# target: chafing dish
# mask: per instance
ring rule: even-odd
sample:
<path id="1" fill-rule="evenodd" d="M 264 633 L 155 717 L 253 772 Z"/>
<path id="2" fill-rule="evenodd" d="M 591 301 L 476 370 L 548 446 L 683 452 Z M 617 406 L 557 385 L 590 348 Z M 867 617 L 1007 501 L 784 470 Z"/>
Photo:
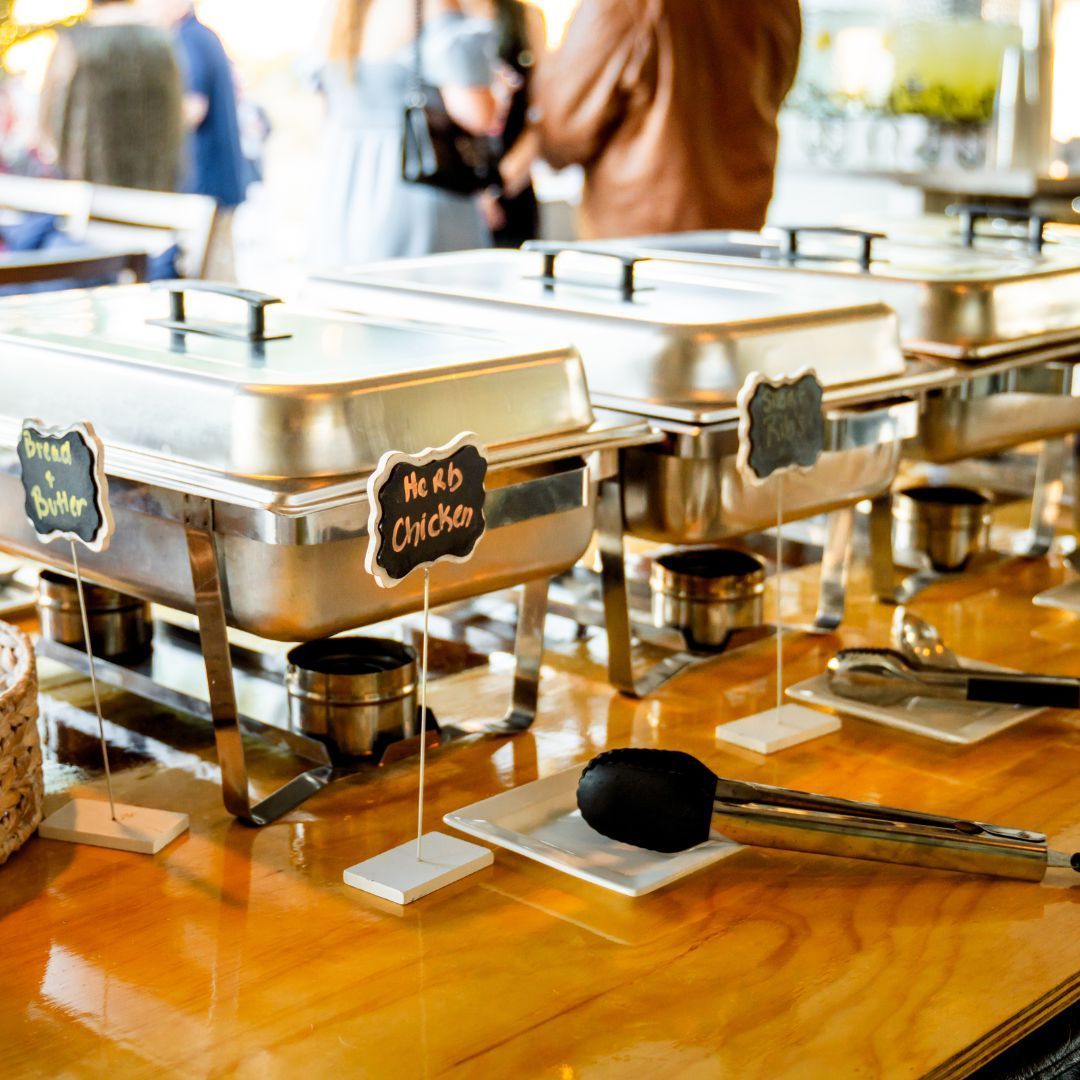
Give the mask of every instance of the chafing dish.
<path id="1" fill-rule="evenodd" d="M 905 362 L 899 344 L 895 315 L 882 303 L 838 302 L 822 294 L 795 297 L 769 281 L 688 281 L 642 274 L 635 258 L 566 251 L 554 246 L 539 252 L 484 251 L 455 253 L 318 275 L 309 282 L 307 297 L 331 308 L 373 311 L 465 327 L 483 327 L 571 339 L 582 353 L 593 405 L 646 419 L 662 441 L 622 451 L 619 481 L 606 483 L 600 501 L 600 542 L 612 680 L 623 689 L 642 694 L 689 661 L 683 657 L 654 670 L 648 679 L 634 679 L 631 667 L 622 537 L 624 532 L 659 542 L 704 544 L 776 524 L 777 482 L 754 487 L 736 470 L 738 389 L 753 370 L 775 377 L 812 364 L 826 389 L 828 447 L 815 469 L 783 478 L 783 513 L 787 520 L 845 507 L 888 490 L 897 470 L 902 439 L 914 435 L 918 406 L 905 396 L 914 384 L 939 377 L 930 366 Z M 842 611 L 844 568 L 851 534 L 845 511 L 833 534 L 823 580 L 821 623 L 835 627 Z"/>
<path id="2" fill-rule="evenodd" d="M 1029 554 L 1044 555 L 1052 538 L 1065 456 L 1062 438 L 1080 428 L 1080 387 L 1076 362 L 1080 356 L 1080 251 L 1072 244 L 1044 242 L 1044 221 L 1032 213 L 975 206 L 955 208 L 955 220 L 928 217 L 875 230 L 855 228 L 774 228 L 761 233 L 707 232 L 633 238 L 608 242 L 610 249 L 651 260 L 647 274 L 696 280 L 719 274 L 726 281 L 775 280 L 784 290 L 816 292 L 825 286 L 853 299 L 885 301 L 898 312 L 904 348 L 909 357 L 935 365 L 943 379 L 923 391 L 918 435 L 905 448 L 912 456 L 940 464 L 1002 451 L 1030 441 L 1045 440 L 1036 487 Z M 1020 231 L 980 233 L 982 221 L 990 218 L 1020 221 Z"/>
<path id="3" fill-rule="evenodd" d="M 85 574 L 100 585 L 197 614 L 228 808 L 241 817 L 259 824 L 285 811 L 327 780 L 325 747 L 294 733 L 289 744 L 319 764 L 261 803 L 252 804 L 240 742 L 226 626 L 280 641 L 316 639 L 420 608 L 423 585 L 410 579 L 396 589 L 381 589 L 364 570 L 368 514 L 365 481 L 384 451 L 440 445 L 462 431 L 474 431 L 489 453 L 487 531 L 469 563 L 440 565 L 431 576 L 431 602 L 436 605 L 525 582 L 513 708 L 499 731 L 527 727 L 535 708 L 548 577 L 573 565 L 586 549 L 594 528 L 597 483 L 615 463 L 611 449 L 650 435 L 644 424 L 623 419 L 595 421 L 579 357 L 566 345 L 516 347 L 487 335 L 472 335 L 372 318 L 330 317 L 283 308 L 267 334 L 264 311 L 274 298 L 202 283 L 172 284 L 171 303 L 140 286 L 11 299 L 0 303 L 0 337 L 5 391 L 0 409 L 0 547 L 68 570 L 67 547 L 39 544 L 24 514 L 15 448 L 22 419 L 37 416 L 52 424 L 90 419 L 103 440 L 116 532 L 108 551 L 81 559 Z M 184 312 L 185 292 L 226 293 L 198 298 L 216 317 L 222 305 L 246 303 L 248 324 L 196 321 Z"/>

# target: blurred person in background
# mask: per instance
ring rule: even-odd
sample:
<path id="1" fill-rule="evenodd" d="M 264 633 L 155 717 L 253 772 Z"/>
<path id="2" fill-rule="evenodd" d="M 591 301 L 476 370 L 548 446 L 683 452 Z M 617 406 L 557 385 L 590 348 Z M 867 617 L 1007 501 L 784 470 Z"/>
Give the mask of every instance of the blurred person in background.
<path id="1" fill-rule="evenodd" d="M 321 267 L 339 267 L 373 260 L 484 246 L 491 240 L 476 198 L 402 180 L 402 151 L 404 110 L 412 66 L 416 16 L 412 0 L 336 0 L 326 59 L 319 79 L 327 104 L 323 188 L 316 206 L 312 258 Z M 420 41 L 424 84 L 438 88 L 450 117 L 469 133 L 497 135 L 501 130 L 506 107 L 495 90 L 494 45 L 491 24 L 467 18 L 458 0 L 424 0 Z"/>
<path id="2" fill-rule="evenodd" d="M 86 18 L 61 32 L 44 78 L 40 106 L 40 135 L 44 156 L 55 161 L 61 176 L 93 183 L 163 191 L 175 191 L 179 177 L 182 151 L 182 81 L 167 33 L 142 21 L 133 6 L 124 0 L 94 0 Z"/>
<path id="3" fill-rule="evenodd" d="M 502 190 L 487 194 L 481 203 L 496 247 L 516 248 L 539 235 L 539 210 L 532 182 L 531 169 L 539 154 L 539 137 L 531 122 L 532 76 L 545 48 L 546 30 L 543 16 L 539 8 L 522 0 L 465 0 L 467 13 L 490 20 L 495 26 L 498 59 L 510 74 L 511 95 L 502 138 L 504 150 L 499 167 Z"/>
<path id="4" fill-rule="evenodd" d="M 238 76 L 236 80 L 237 100 L 237 114 L 241 149 L 246 162 L 249 182 L 254 184 L 263 182 L 265 177 L 265 157 L 267 144 L 273 133 L 273 124 L 265 107 L 247 94 L 243 81 Z"/>
<path id="5" fill-rule="evenodd" d="M 536 96 L 543 156 L 556 168 L 580 163 L 586 172 L 578 229 L 587 238 L 706 229 L 760 229 L 772 194 L 778 142 L 777 116 L 796 73 L 801 35 L 799 0 L 581 0 L 560 48 L 548 56 L 538 75 Z"/>
<path id="6" fill-rule="evenodd" d="M 207 258 L 207 278 L 231 283 L 236 277 L 232 224 L 235 211 L 244 201 L 252 177 L 250 164 L 243 153 L 238 117 L 237 94 L 232 67 L 218 36 L 198 19 L 193 0 L 161 0 L 159 12 L 172 29 L 184 85 L 184 120 L 188 131 L 183 178 L 179 190 L 212 196 L 217 202 L 218 210 Z"/>
<path id="7" fill-rule="evenodd" d="M 34 148 L 29 143 L 21 122 L 17 77 L 0 73 L 0 172 L 9 172 L 24 175 L 39 175 L 43 170 Z"/>

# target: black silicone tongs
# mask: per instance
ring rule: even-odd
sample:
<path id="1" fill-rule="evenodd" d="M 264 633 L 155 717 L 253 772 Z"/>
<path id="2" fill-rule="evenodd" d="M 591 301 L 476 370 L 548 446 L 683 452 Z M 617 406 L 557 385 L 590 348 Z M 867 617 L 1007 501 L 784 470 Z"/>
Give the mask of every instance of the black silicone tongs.
<path id="1" fill-rule="evenodd" d="M 719 777 L 693 756 L 679 751 L 632 747 L 606 751 L 592 760 L 582 774 L 577 791 L 577 804 L 586 823 L 604 837 L 667 854 L 683 851 L 708 841 L 714 828 L 727 839 L 747 845 L 904 864 L 1040 882 L 1049 868 L 1069 868 L 1080 873 L 1080 854 L 1049 849 L 1044 833 L 868 803 Z"/>

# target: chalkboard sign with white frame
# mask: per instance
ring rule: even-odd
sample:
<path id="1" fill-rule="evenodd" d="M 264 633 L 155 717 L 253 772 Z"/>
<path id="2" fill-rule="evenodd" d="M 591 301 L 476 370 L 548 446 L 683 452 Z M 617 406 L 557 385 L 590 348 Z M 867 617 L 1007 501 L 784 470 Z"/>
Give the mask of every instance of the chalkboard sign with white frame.
<path id="1" fill-rule="evenodd" d="M 365 567 L 382 587 L 394 587 L 413 571 L 441 561 L 466 562 L 486 528 L 484 515 L 487 456 L 473 433 L 462 433 L 445 445 L 413 455 L 395 451 L 385 453 L 368 481 L 369 515 L 369 540 Z"/>
<path id="2" fill-rule="evenodd" d="M 107 548 L 114 526 L 109 504 L 103 444 L 88 421 L 61 428 L 47 427 L 38 419 L 26 419 L 22 426 L 18 446 L 26 515 L 41 541 L 48 544 L 58 539 L 81 543 L 92 551 L 101 552 Z"/>
<path id="3" fill-rule="evenodd" d="M 789 377 L 772 380 L 756 372 L 748 377 L 738 395 L 739 435 L 738 468 L 754 483 L 763 483 L 772 476 L 790 471 L 807 471 L 815 465 L 824 450 L 825 424 L 823 409 L 823 388 L 812 368 L 803 368 Z"/>

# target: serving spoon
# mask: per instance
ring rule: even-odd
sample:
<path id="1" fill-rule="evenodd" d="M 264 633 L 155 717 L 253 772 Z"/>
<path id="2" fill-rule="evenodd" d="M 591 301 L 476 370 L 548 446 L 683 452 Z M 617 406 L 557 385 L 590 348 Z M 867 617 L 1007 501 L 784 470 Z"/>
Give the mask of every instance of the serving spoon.
<path id="1" fill-rule="evenodd" d="M 959 668 L 963 666 L 954 651 L 944 645 L 938 628 L 901 606 L 894 615 L 892 626 L 892 636 L 895 646 L 906 658 L 920 664 L 945 668 Z"/>

